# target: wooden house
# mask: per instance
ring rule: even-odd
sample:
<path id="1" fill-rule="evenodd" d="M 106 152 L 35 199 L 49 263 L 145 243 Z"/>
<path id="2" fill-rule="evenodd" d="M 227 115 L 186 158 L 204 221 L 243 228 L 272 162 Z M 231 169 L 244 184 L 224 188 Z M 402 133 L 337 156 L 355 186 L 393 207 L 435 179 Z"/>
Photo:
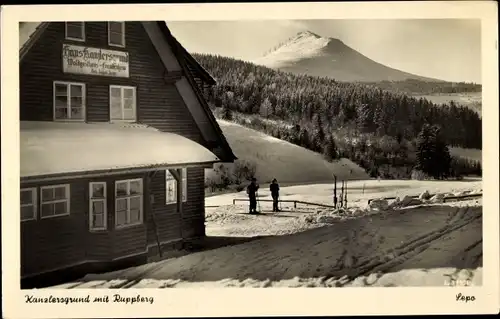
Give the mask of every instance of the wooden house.
<path id="1" fill-rule="evenodd" d="M 147 258 L 162 251 L 181 248 L 185 243 L 205 236 L 204 203 L 204 170 L 217 162 L 232 162 L 236 159 L 201 92 L 216 82 L 179 43 L 170 32 L 165 22 L 104 21 L 100 22 L 49 22 L 20 24 L 20 125 L 21 271 L 21 282 L 36 282 L 42 278 L 57 277 L 99 269 L 109 269 L 119 264 L 128 265 L 146 262 Z"/>

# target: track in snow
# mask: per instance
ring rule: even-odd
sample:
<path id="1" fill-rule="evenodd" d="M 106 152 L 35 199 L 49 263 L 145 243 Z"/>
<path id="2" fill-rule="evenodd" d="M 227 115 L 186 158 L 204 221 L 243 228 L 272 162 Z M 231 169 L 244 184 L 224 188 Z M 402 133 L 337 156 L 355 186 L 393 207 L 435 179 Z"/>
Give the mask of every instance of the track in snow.
<path id="1" fill-rule="evenodd" d="M 362 276 L 384 273 L 390 270 L 399 264 L 409 260 L 427 249 L 434 242 L 440 239 L 444 236 L 472 223 L 474 221 L 481 218 L 481 214 L 476 214 L 468 215 L 469 206 L 457 207 L 456 211 L 448 219 L 449 224 L 443 227 L 434 230 L 418 237 L 410 241 L 391 249 L 385 254 L 379 254 L 375 256 L 359 262 L 353 270 L 354 273 L 347 278 L 341 285 L 344 286 L 356 278 Z M 469 251 L 473 248 L 482 243 L 481 239 L 465 249 L 465 253 Z M 343 259 L 349 259 L 347 252 Z"/>
<path id="2" fill-rule="evenodd" d="M 356 285 L 367 286 L 398 286 L 415 285 L 415 281 L 425 281 L 428 275 L 438 270 L 439 274 L 434 273 L 434 286 L 443 285 L 448 275 L 450 279 L 458 278 L 460 272 L 477 269 L 482 263 L 482 207 L 471 205 L 460 207 L 445 205 L 411 207 L 348 220 L 317 229 L 285 236 L 272 236 L 241 244 L 193 254 L 104 275 L 91 276 L 86 282 L 70 284 L 63 288 L 148 288 L 193 287 L 199 285 L 211 285 L 227 287 L 340 287 Z M 281 220 L 299 220 L 295 218 L 279 218 L 272 222 L 270 218 L 260 218 L 246 220 L 260 227 L 283 226 L 288 224 L 271 225 Z M 416 273 L 417 277 L 409 278 L 407 270 L 412 273 L 410 277 Z M 242 224 L 239 219 L 229 223 Z M 403 275 L 398 275 L 398 271 L 403 271 Z"/>

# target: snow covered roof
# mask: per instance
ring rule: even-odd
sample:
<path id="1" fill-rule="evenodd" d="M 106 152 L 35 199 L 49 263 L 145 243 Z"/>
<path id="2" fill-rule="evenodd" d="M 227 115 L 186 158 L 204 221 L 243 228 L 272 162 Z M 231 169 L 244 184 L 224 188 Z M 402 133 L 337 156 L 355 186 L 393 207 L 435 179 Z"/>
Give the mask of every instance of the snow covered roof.
<path id="1" fill-rule="evenodd" d="M 151 127 L 139 124 L 109 123 L 75 123 L 51 122 L 21 121 L 20 148 L 21 178 L 46 177 L 55 177 L 74 174 L 84 174 L 90 172 L 105 172 L 137 169 L 210 164 L 220 161 L 217 157 L 206 148 L 191 140 L 176 134 L 163 132 Z"/>

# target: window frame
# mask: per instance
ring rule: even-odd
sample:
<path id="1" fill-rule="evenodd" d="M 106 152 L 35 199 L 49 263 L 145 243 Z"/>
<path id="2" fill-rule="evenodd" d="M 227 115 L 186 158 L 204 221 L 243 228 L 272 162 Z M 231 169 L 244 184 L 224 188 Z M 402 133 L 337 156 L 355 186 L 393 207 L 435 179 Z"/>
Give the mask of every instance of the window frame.
<path id="1" fill-rule="evenodd" d="M 107 210 L 107 182 L 89 182 L 89 199 L 88 197 L 89 203 L 89 231 L 93 232 L 100 231 L 107 231 L 107 221 L 108 217 Z M 94 215 L 92 207 L 94 202 L 98 202 L 99 201 L 104 202 L 103 209 L 103 227 L 93 227 L 93 217 Z M 93 198 L 93 185 L 104 185 L 103 190 L 103 198 Z"/>
<path id="2" fill-rule="evenodd" d="M 178 181 L 170 171 L 168 168 L 166 171 L 165 169 L 165 204 L 168 205 L 175 204 L 177 203 L 178 189 Z M 182 197 L 183 195 L 182 201 L 183 203 L 187 202 L 187 183 L 188 185 L 187 168 L 185 167 L 180 169 L 181 173 L 180 180 L 182 192 Z M 169 201 L 168 190 L 168 184 L 173 182 L 175 189 L 175 194 L 174 199 Z M 168 173 L 172 177 L 171 179 L 167 179 L 167 171 Z M 174 170 L 174 168 L 171 169 Z"/>
<path id="3" fill-rule="evenodd" d="M 40 219 L 46 219 L 60 217 L 68 216 L 70 215 L 70 211 L 71 193 L 70 184 L 56 184 L 58 185 L 53 185 L 41 186 L 40 189 Z M 66 205 L 66 211 L 68 211 L 64 214 L 51 215 L 47 216 L 43 216 L 43 204 L 51 204 L 60 203 L 65 201 Z M 44 201 L 43 196 L 43 191 L 47 189 L 51 189 L 60 188 L 64 186 L 66 198 L 63 200 L 54 200 Z"/>
<path id="4" fill-rule="evenodd" d="M 144 183 L 143 178 L 134 178 L 132 179 L 117 180 L 113 183 L 115 184 L 114 195 L 114 206 L 115 204 L 114 211 L 114 221 L 115 229 L 122 229 L 140 225 L 144 224 Z M 130 207 L 130 199 L 133 197 L 140 197 L 140 218 L 139 222 L 133 223 L 129 223 L 122 225 L 117 225 L 117 212 L 118 214 L 117 207 L 118 207 L 117 203 L 119 199 L 127 199 L 127 221 L 130 222 L 130 216 L 131 212 Z M 127 181 L 127 186 L 128 194 L 125 196 L 117 196 L 117 187 L 119 183 L 123 183 Z M 130 195 L 130 182 L 140 181 L 140 190 L 141 190 L 140 194 Z"/>
<path id="5" fill-rule="evenodd" d="M 23 222 L 28 221 L 37 220 L 37 215 L 38 209 L 37 211 L 38 206 L 37 193 L 37 188 L 35 187 L 29 187 L 25 188 L 20 188 L 20 193 L 24 191 L 31 191 L 31 204 L 24 204 L 20 203 L 20 221 Z M 31 206 L 32 208 L 32 217 L 27 219 L 23 219 L 22 216 L 21 212 L 23 207 L 29 207 Z"/>
<path id="6" fill-rule="evenodd" d="M 177 202 L 177 190 L 178 192 L 177 185 L 177 180 L 173 174 L 171 173 L 169 169 L 168 169 L 166 170 L 165 171 L 165 204 L 167 205 L 176 204 Z M 169 199 L 168 190 L 168 184 L 172 182 L 174 189 L 174 194 L 173 199 Z M 167 174 L 172 178 L 168 179 L 167 178 Z"/>
<path id="7" fill-rule="evenodd" d="M 58 81 L 53 81 L 53 121 L 64 122 L 86 122 L 86 84 L 80 82 Z M 66 108 L 67 106 L 69 118 L 61 119 L 56 118 L 56 85 L 66 85 L 67 95 L 67 103 Z M 80 86 L 82 89 L 82 109 L 83 119 L 71 119 L 71 86 Z"/>
<path id="8" fill-rule="evenodd" d="M 135 86 L 113 85 L 109 85 L 109 118 L 110 122 L 137 122 L 137 87 Z M 112 119 L 112 89 L 120 89 L 121 111 L 122 115 L 122 119 Z M 134 119 L 124 119 L 125 105 L 124 100 L 124 95 L 125 89 L 132 89 L 133 93 L 133 107 Z"/>
<path id="9" fill-rule="evenodd" d="M 108 44 L 109 46 L 116 47 L 124 48 L 126 47 L 125 36 L 125 21 L 109 21 L 107 22 Z M 121 23 L 122 39 L 122 44 L 115 44 L 111 43 L 111 23 Z"/>
<path id="10" fill-rule="evenodd" d="M 68 40 L 74 41 L 85 42 L 86 40 L 86 33 L 85 22 L 83 21 L 67 21 L 69 22 L 65 22 L 65 39 Z M 80 22 L 81 24 L 82 29 L 81 30 L 81 34 L 82 38 L 76 38 L 69 36 L 68 35 L 68 23 L 77 23 Z"/>

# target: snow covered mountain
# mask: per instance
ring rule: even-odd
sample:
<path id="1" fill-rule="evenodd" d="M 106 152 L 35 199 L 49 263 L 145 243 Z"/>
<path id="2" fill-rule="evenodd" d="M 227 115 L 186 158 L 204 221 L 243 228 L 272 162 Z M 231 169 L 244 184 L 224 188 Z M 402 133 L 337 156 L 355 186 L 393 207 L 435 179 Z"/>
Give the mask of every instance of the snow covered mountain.
<path id="1" fill-rule="evenodd" d="M 253 61 L 256 64 L 296 74 L 305 74 L 314 76 L 327 77 L 333 78 L 339 81 L 354 82 L 360 81 L 365 82 L 392 81 L 399 81 L 409 79 L 414 79 L 426 81 L 441 81 L 436 79 L 428 78 L 412 74 L 388 67 L 372 60 L 346 45 L 340 39 L 322 37 L 310 31 L 304 31 L 299 33 L 263 56 Z"/>

